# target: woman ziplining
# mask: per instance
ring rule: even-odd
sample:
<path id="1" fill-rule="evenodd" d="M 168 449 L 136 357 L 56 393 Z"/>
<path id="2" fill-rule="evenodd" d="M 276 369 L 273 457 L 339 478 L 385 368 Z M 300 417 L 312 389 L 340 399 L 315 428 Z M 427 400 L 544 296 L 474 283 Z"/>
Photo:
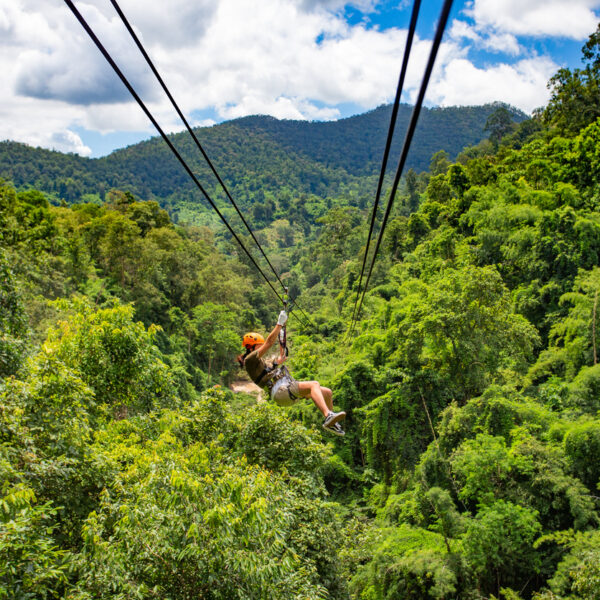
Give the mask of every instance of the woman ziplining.
<path id="1" fill-rule="evenodd" d="M 282 310 L 274 328 L 265 340 L 261 334 L 253 332 L 247 333 L 243 338 L 244 354 L 237 357 L 239 364 L 244 367 L 254 383 L 258 385 L 269 392 L 271 398 L 280 406 L 291 406 L 295 404 L 302 398 L 311 398 L 324 417 L 323 428 L 339 436 L 346 435 L 339 422 L 346 417 L 345 411 L 333 412 L 332 391 L 328 388 L 323 387 L 316 381 L 296 381 L 283 364 L 287 358 L 286 347 L 285 343 L 280 343 L 280 355 L 272 361 L 270 368 L 263 358 L 279 337 L 280 332 L 287 322 L 288 316 L 286 311 Z"/>

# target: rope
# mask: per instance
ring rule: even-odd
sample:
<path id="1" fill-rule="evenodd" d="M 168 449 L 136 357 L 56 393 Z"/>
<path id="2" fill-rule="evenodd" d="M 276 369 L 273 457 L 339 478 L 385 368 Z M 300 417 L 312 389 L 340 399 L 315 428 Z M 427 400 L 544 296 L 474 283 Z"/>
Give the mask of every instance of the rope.
<path id="1" fill-rule="evenodd" d="M 393 204 L 398 186 L 416 127 L 428 84 L 442 39 L 450 11 L 454 0 L 445 0 L 440 16 L 435 36 L 422 82 L 418 97 L 412 112 L 411 117 L 391 190 L 390 195 L 378 237 L 360 302 L 356 314 L 356 318 L 351 327 L 352 331 L 359 316 L 372 273 L 374 264 L 377 256 L 388 220 Z"/>
<path id="2" fill-rule="evenodd" d="M 405 77 L 406 73 L 417 21 L 421 0 L 414 0 L 410 23 L 404 53 L 397 89 L 392 111 L 379 179 L 373 208 L 371 216 L 370 225 L 360 275 L 356 298 L 351 321 L 352 325 L 354 322 L 366 263 L 380 199 L 382 187 L 393 137 Z"/>
<path id="3" fill-rule="evenodd" d="M 85 19 L 75 6 L 72 0 L 64 0 L 84 29 L 116 73 L 136 101 L 162 137 L 165 142 L 212 207 L 235 239 L 278 298 L 283 302 L 282 298 L 245 246 L 226 220 L 195 175 L 169 139 L 144 103 L 138 95 L 90 27 Z"/>

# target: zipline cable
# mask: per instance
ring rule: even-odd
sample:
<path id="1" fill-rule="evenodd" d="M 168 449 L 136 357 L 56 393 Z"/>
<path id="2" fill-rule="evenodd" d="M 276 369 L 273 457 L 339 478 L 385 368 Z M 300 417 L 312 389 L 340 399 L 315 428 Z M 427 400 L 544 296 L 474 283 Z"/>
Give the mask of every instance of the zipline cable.
<path id="1" fill-rule="evenodd" d="M 377 240 L 367 277 L 355 319 L 352 324 L 352 331 L 359 316 L 372 273 L 374 264 L 378 253 L 402 173 L 414 134 L 428 84 L 447 23 L 453 0 L 445 0 L 441 11 L 437 29 L 417 100 L 413 109 L 396 172 L 387 206 Z"/>
<path id="2" fill-rule="evenodd" d="M 356 298 L 351 321 L 353 325 L 357 309 L 363 277 L 368 256 L 369 250 L 380 199 L 384 178 L 387 168 L 387 164 L 391 147 L 402 92 L 416 26 L 421 0 L 414 0 L 412 12 L 405 47 L 403 59 L 390 121 L 386 143 L 383 156 L 380 174 L 374 203 L 372 211 L 369 230 L 360 275 Z"/>
<path id="3" fill-rule="evenodd" d="M 193 140 L 196 146 L 204 158 L 236 211 L 271 270 L 285 291 L 286 287 L 278 273 L 272 264 L 229 191 L 197 137 L 174 98 L 134 30 L 116 0 L 110 0 L 111 3 L 152 71 Z M 301 308 L 296 304 L 297 307 L 304 313 Z"/>
<path id="4" fill-rule="evenodd" d="M 79 11 L 72 0 L 64 0 L 67 5 L 102 54 L 126 87 L 141 108 L 157 130 L 165 142 L 212 207 L 256 268 L 282 303 L 283 299 L 274 287 L 261 268 L 246 248 L 244 244 L 231 227 L 191 169 L 169 139 L 156 120 L 129 82 Z"/>

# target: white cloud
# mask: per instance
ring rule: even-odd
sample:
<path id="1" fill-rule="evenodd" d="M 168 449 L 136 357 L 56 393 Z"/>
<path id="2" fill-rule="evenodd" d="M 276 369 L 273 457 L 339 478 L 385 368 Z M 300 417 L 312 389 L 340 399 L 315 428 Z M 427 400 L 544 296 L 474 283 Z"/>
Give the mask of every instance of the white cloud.
<path id="1" fill-rule="evenodd" d="M 142 39 L 144 43 L 152 46 L 157 45 L 168 48 L 193 47 L 211 25 L 217 9 L 218 2 L 214 0 L 169 0 L 168 3 L 157 1 L 125 0 L 119 0 L 119 5 L 128 20 Z M 92 5 L 108 19 L 112 19 L 117 13 L 107 0 L 85 0 Z"/>
<path id="2" fill-rule="evenodd" d="M 326 107 L 320 108 L 314 104 L 303 99 L 285 97 L 281 96 L 273 100 L 266 97 L 246 96 L 237 105 L 220 107 L 219 111 L 222 117 L 229 119 L 259 114 L 267 114 L 280 119 L 309 120 L 330 120 L 340 118 L 340 113 L 338 109 Z"/>
<path id="3" fill-rule="evenodd" d="M 82 110 L 77 120 L 80 125 L 87 129 L 97 131 L 103 134 L 110 133 L 117 131 L 135 131 L 152 130 L 152 126 L 145 115 L 136 103 L 130 101 L 117 104 L 108 104 L 92 105 Z"/>
<path id="4" fill-rule="evenodd" d="M 281 118 L 330 120 L 341 116 L 336 104 L 351 103 L 366 110 L 393 99 L 407 32 L 394 28 L 384 30 L 346 23 L 341 10 L 344 0 L 264 0 L 256 3 L 245 0 L 171 0 L 168 4 L 143 0 L 121 0 L 121 5 L 186 115 L 209 110 L 221 119 L 263 113 Z M 74 132 L 80 128 L 105 133 L 119 131 L 153 132 L 153 128 L 61 0 L 0 0 L 0 69 L 4 76 L 0 93 L 0 139 L 10 138 L 48 147 L 61 147 L 85 154 L 89 151 Z M 495 63 L 484 69 L 475 67 L 468 59 L 469 46 L 515 55 L 523 51 L 516 36 L 527 30 L 542 3 L 529 0 L 474 0 L 469 6 L 469 14 L 453 22 L 448 41 L 442 45 L 427 98 L 429 103 L 464 104 L 503 100 L 529 111 L 547 99 L 546 81 L 558 67 L 550 60 L 529 56 L 513 65 Z M 76 0 L 78 5 L 166 131 L 177 131 L 182 127 L 107 0 Z M 403 98 L 414 101 L 432 41 L 415 38 Z M 596 3 L 571 0 L 571 12 L 587 19 Z M 551 30 L 556 8 L 567 0 L 548 0 L 550 11 L 544 26 Z M 376 0 L 355 0 L 354 5 L 374 9 Z"/>
<path id="5" fill-rule="evenodd" d="M 213 119 L 202 119 L 200 120 L 193 120 L 189 121 L 191 126 L 194 127 L 210 127 L 214 126 L 217 122 Z"/>
<path id="6" fill-rule="evenodd" d="M 4 89 L 0 88 L 0 122 L 2 126 L 0 134 L 0 139 L 9 139 L 23 142 L 31 145 L 68 152 L 74 152 L 86 156 L 91 153 L 91 149 L 84 144 L 79 136 L 68 128 L 76 125 L 78 120 L 83 117 L 83 112 L 78 107 L 70 107 L 61 102 L 51 101 L 45 101 L 42 108 L 40 101 L 34 99 L 9 97 Z"/>
<path id="7" fill-rule="evenodd" d="M 69 130 L 65 130 L 63 131 L 55 132 L 50 136 L 49 143 L 51 148 L 57 150 L 64 152 L 73 152 L 85 156 L 89 156 L 92 152 L 90 148 L 83 143 L 79 135 Z"/>
<path id="8" fill-rule="evenodd" d="M 530 112 L 547 101 L 549 93 L 545 87 L 548 79 L 558 68 L 554 62 L 547 58 L 524 59 L 513 65 L 503 64 L 485 69 L 477 68 L 466 59 L 458 58 L 452 60 L 436 73 L 437 77 L 432 81 L 428 94 L 429 100 L 442 106 L 465 105 L 476 105 L 500 100 L 520 108 L 526 112 Z"/>
<path id="9" fill-rule="evenodd" d="M 456 40 L 467 39 L 479 43 L 482 39 L 480 34 L 476 31 L 475 27 L 470 25 L 464 21 L 457 19 L 453 21 L 449 31 L 449 37 Z"/>
<path id="10" fill-rule="evenodd" d="M 509 33 L 516 35 L 541 36 L 551 36 L 583 40 L 594 31 L 598 22 L 598 15 L 593 11 L 600 9 L 600 2 L 596 0 L 472 0 L 470 7 L 464 12 L 474 20 L 478 28 L 488 28 L 494 31 Z"/>
<path id="11" fill-rule="evenodd" d="M 483 47 L 488 50 L 515 56 L 521 54 L 522 49 L 518 42 L 517 38 L 513 35 L 509 33 L 503 33 L 499 34 L 489 34 L 483 41 Z"/>
<path id="12" fill-rule="evenodd" d="M 405 31 L 389 30 L 383 33 L 359 26 L 349 27 L 344 20 L 330 14 L 310 14 L 300 11 L 294 3 L 277 0 L 269 0 L 255 6 L 229 1 L 221 2 L 215 22 L 196 48 L 196 56 L 201 58 L 190 60 L 184 52 L 157 53 L 156 60 L 169 75 L 168 82 L 174 93 L 188 111 L 216 107 L 222 117 L 252 114 L 258 111 L 286 118 L 330 118 L 338 115 L 333 108 L 326 111 L 316 107 L 321 103 L 332 105 L 342 102 L 354 102 L 369 108 L 387 100 L 394 89 L 404 47 Z M 185 75 L 176 69 L 185 62 Z M 321 44 L 315 41 L 322 35 Z"/>
<path id="13" fill-rule="evenodd" d="M 484 31 L 464 21 L 456 19 L 452 23 L 449 34 L 450 39 L 460 42 L 466 40 L 473 43 L 475 47 L 487 50 L 493 52 L 508 54 L 514 56 L 518 55 L 523 51 L 516 37 L 509 33 L 496 33 L 488 31 Z"/>
<path id="14" fill-rule="evenodd" d="M 37 46 L 20 53 L 17 63 L 15 89 L 20 95 L 42 99 L 53 99 L 81 105 L 118 102 L 129 98 L 129 94 L 97 49 L 82 31 L 73 28 L 75 18 L 71 23 L 65 20 L 63 15 L 54 10 L 47 21 L 43 21 L 40 14 L 13 15 L 15 36 L 21 38 L 20 27 L 26 32 L 31 29 L 41 32 L 42 43 L 34 35 L 30 38 Z M 124 34 L 119 20 L 115 17 L 109 20 L 92 5 L 81 3 L 80 10 L 107 49 L 128 66 L 126 70 L 133 85 L 140 94 L 150 95 L 154 88 L 154 84 L 137 50 Z"/>
<path id="15" fill-rule="evenodd" d="M 300 8 L 307 11 L 324 10 L 338 10 L 346 5 L 350 5 L 358 8 L 366 12 L 372 11 L 378 3 L 378 0 L 354 0 L 349 2 L 345 0 L 294 0 Z"/>

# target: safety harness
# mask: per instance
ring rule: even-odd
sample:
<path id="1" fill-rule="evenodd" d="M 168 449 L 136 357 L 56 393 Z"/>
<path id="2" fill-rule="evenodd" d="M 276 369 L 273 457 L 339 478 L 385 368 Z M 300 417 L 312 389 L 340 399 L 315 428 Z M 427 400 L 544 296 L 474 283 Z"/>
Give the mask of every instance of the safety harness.
<path id="1" fill-rule="evenodd" d="M 265 367 L 261 373 L 255 378 L 253 380 L 256 385 L 260 385 L 259 382 L 268 374 L 273 373 L 273 376 L 268 379 L 264 385 L 271 391 L 277 381 L 285 377 L 292 379 L 287 367 L 278 364 L 276 362 L 270 367 Z M 287 344 L 287 326 L 283 325 L 279 333 L 279 341 L 280 347 L 284 349 L 286 358 L 289 354 L 289 350 Z M 283 298 L 283 310 L 287 312 L 289 299 L 288 293 L 288 289 L 286 286 Z M 288 390 L 291 399 L 295 401 L 296 397 L 292 392 Z"/>

